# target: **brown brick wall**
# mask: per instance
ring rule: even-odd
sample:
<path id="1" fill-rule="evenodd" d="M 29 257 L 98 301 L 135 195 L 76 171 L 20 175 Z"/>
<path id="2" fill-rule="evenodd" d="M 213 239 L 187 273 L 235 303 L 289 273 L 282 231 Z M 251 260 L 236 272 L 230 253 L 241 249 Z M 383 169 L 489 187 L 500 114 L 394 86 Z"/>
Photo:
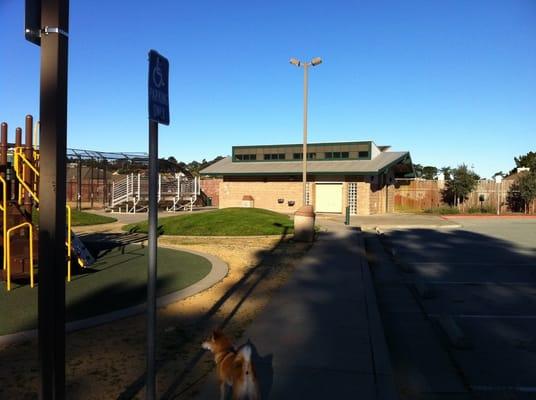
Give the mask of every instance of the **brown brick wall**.
<path id="1" fill-rule="evenodd" d="M 247 195 L 254 197 L 254 207 L 267 209 L 284 213 L 293 213 L 301 206 L 302 196 L 302 183 L 296 178 L 273 177 L 269 178 L 249 178 L 227 177 L 220 183 L 219 201 L 218 206 L 222 208 L 233 207 L 242 207 L 242 196 Z M 393 185 L 380 185 L 381 179 L 375 185 L 368 176 L 366 177 L 353 177 L 324 178 L 323 181 L 343 181 L 343 211 L 348 204 L 348 182 L 358 182 L 357 191 L 358 200 L 357 215 L 369 215 L 394 211 L 394 202 L 395 190 Z M 310 194 L 313 206 L 315 201 L 315 182 L 310 182 Z M 296 201 L 294 206 L 287 205 L 289 200 Z M 279 198 L 285 199 L 283 204 L 278 203 Z"/>
<path id="2" fill-rule="evenodd" d="M 207 196 L 212 198 L 212 205 L 217 207 L 219 206 L 220 186 L 224 179 L 218 178 L 205 178 L 200 180 L 200 185 L 201 189 Z"/>
<path id="3" fill-rule="evenodd" d="M 302 204 L 302 185 L 301 181 L 293 180 L 286 180 L 283 178 L 277 178 L 277 180 L 265 180 L 261 178 L 256 180 L 225 177 L 220 186 L 220 197 L 219 208 L 236 207 L 242 207 L 242 196 L 247 195 L 253 196 L 254 202 L 254 207 L 268 209 L 283 213 L 294 213 Z M 288 201 L 295 201 L 294 207 L 288 205 Z M 278 199 L 284 199 L 283 203 L 278 203 Z"/>

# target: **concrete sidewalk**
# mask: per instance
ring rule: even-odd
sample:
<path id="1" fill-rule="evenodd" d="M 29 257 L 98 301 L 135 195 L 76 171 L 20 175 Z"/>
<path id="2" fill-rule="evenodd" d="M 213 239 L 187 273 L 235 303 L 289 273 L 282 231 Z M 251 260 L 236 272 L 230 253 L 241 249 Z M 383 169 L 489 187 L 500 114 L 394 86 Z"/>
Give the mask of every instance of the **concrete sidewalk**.
<path id="1" fill-rule="evenodd" d="M 341 224 L 324 221 L 322 226 L 328 230 L 322 233 L 307 256 L 300 262 L 291 278 L 274 296 L 266 308 L 253 322 L 243 336 L 243 341 L 250 340 L 254 348 L 254 359 L 260 379 L 263 399 L 393 399 L 397 398 L 388 354 L 364 249 L 361 233 L 355 228 L 348 228 Z M 198 399 L 216 399 L 220 395 L 214 371 L 205 383 Z"/>
<path id="2" fill-rule="evenodd" d="M 366 216 L 351 216 L 350 221 L 351 226 L 361 227 L 363 230 L 376 229 L 374 228 L 387 229 L 423 228 L 427 229 L 450 228 L 459 228 L 461 225 L 455 220 L 450 220 L 440 215 L 426 214 L 396 213 L 389 213 L 387 214 L 381 214 Z M 337 221 L 343 223 L 344 221 L 344 215 L 317 215 L 317 223 L 322 226 L 325 220 Z"/>

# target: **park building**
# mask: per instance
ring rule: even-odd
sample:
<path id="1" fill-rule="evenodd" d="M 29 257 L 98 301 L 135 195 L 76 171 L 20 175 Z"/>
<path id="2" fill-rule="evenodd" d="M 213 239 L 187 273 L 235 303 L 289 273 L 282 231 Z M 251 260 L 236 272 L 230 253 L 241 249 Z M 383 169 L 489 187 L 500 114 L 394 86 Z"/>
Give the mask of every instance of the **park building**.
<path id="1" fill-rule="evenodd" d="M 314 207 L 315 212 L 341 214 L 349 207 L 350 215 L 365 215 L 380 214 L 394 211 L 394 195 L 395 179 L 414 176 L 410 153 L 406 151 L 395 152 L 390 150 L 390 146 L 378 146 L 372 141 L 358 141 L 354 142 L 324 143 L 308 143 L 307 154 L 307 169 L 306 202 Z M 267 209 L 284 213 L 292 213 L 302 206 L 303 192 L 302 174 L 303 168 L 303 144 L 236 146 L 232 147 L 232 155 L 221 160 L 200 171 L 202 178 L 201 187 L 208 195 L 218 200 L 213 203 L 220 208 L 248 206 Z"/>

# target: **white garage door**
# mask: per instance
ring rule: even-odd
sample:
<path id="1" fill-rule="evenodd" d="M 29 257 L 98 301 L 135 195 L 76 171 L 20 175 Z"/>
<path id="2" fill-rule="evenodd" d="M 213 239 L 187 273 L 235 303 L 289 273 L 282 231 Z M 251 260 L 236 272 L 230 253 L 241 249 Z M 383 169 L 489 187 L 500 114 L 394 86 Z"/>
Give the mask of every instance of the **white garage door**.
<path id="1" fill-rule="evenodd" d="M 316 212 L 321 212 L 342 213 L 342 183 L 316 183 L 315 188 L 316 186 L 315 206 Z"/>

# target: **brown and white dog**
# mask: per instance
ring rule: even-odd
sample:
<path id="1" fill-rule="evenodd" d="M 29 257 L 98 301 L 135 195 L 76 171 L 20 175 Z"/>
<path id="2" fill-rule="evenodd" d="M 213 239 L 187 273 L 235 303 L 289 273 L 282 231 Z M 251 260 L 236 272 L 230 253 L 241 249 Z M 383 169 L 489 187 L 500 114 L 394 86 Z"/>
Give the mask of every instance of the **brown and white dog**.
<path id="1" fill-rule="evenodd" d="M 260 400 L 259 387 L 254 367 L 251 361 L 251 346 L 247 344 L 236 350 L 229 339 L 220 331 L 217 330 L 212 333 L 211 337 L 202 343 L 202 348 L 209 350 L 213 353 L 220 385 L 220 399 L 224 400 L 226 396 L 227 387 L 232 387 L 233 399 L 238 400 Z"/>

